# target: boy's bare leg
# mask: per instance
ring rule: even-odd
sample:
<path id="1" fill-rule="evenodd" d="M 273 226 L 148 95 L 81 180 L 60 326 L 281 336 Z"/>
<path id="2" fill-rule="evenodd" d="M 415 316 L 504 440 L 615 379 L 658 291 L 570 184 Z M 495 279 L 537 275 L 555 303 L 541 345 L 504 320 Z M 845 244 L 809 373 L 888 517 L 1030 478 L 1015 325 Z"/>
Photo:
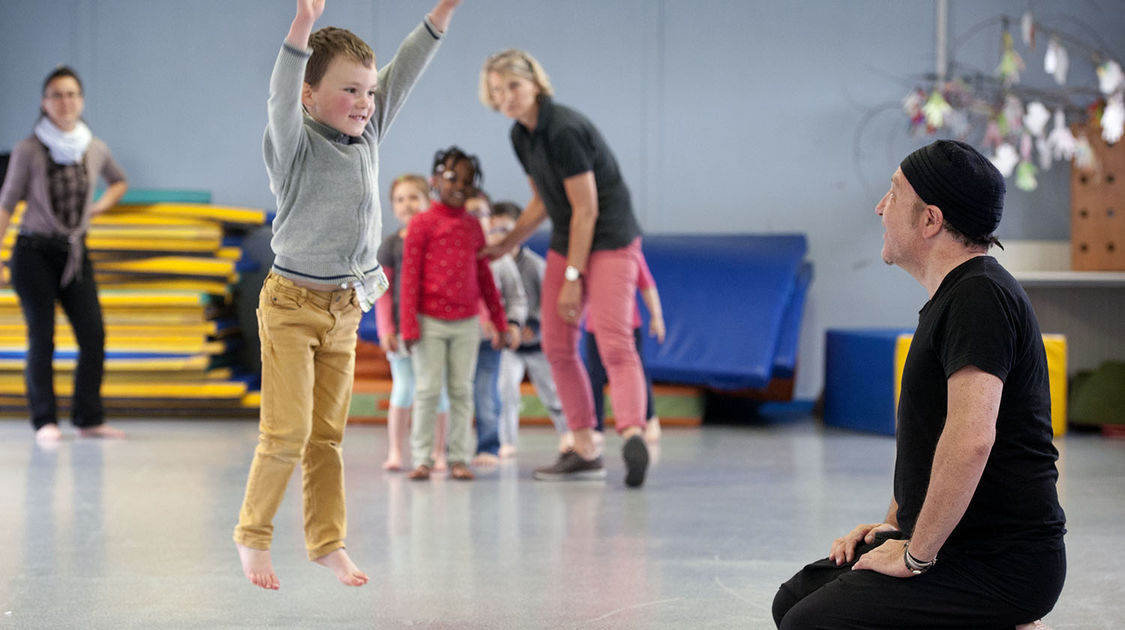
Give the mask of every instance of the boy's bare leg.
<path id="1" fill-rule="evenodd" d="M 341 583 L 350 586 L 361 586 L 366 584 L 369 578 L 351 561 L 344 548 L 339 548 L 313 561 L 332 570 Z"/>
<path id="2" fill-rule="evenodd" d="M 435 432 L 434 441 L 434 449 L 432 453 L 432 458 L 434 462 L 432 469 L 436 471 L 443 471 L 447 469 L 446 436 L 449 416 L 448 412 L 437 413 L 434 428 Z"/>
<path id="3" fill-rule="evenodd" d="M 245 576 L 255 585 L 270 590 L 278 590 L 280 585 L 272 566 L 270 551 L 255 549 L 236 543 L 236 547 L 238 551 Z"/>

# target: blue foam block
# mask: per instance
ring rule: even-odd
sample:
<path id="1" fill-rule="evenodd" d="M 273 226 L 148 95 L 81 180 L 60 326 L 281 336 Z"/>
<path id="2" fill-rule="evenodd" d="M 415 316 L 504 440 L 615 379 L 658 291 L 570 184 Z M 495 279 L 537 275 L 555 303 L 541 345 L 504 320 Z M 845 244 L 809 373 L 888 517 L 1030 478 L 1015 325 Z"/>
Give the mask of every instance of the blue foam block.
<path id="1" fill-rule="evenodd" d="M 911 329 L 881 329 L 829 329 L 826 333 L 825 386 L 824 395 L 824 420 L 827 425 L 889 435 L 895 435 L 894 385 L 895 351 L 898 336 L 903 333 L 913 333 Z"/>
<path id="2" fill-rule="evenodd" d="M 645 364 L 654 380 L 711 387 L 723 390 L 764 389 L 773 378 L 791 378 L 795 367 L 799 332 L 807 288 L 811 278 L 811 265 L 803 259 L 808 249 L 804 234 L 737 234 L 733 235 L 648 235 L 641 244 L 661 296 L 667 331 L 664 345 L 646 336 L 642 347 Z M 543 254 L 549 234 L 541 230 L 527 242 L 532 249 Z"/>

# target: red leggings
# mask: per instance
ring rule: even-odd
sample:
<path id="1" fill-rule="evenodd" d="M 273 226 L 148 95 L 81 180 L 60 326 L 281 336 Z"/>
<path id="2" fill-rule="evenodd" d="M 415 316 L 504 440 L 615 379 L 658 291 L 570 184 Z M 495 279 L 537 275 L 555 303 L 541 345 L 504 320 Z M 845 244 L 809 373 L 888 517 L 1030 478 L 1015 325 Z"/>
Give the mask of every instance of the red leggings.
<path id="1" fill-rule="evenodd" d="M 639 237 L 624 248 L 591 252 L 583 278 L 582 313 L 590 318 L 600 353 L 608 374 L 617 431 L 621 432 L 631 426 L 644 427 L 646 398 L 644 371 L 634 344 L 633 316 L 641 241 Z M 558 296 L 564 282 L 565 256 L 549 250 L 543 286 L 541 316 L 543 348 L 549 362 L 569 428 L 573 430 L 592 428 L 597 424 L 589 377 L 578 351 L 581 329 L 565 322 L 558 314 Z"/>

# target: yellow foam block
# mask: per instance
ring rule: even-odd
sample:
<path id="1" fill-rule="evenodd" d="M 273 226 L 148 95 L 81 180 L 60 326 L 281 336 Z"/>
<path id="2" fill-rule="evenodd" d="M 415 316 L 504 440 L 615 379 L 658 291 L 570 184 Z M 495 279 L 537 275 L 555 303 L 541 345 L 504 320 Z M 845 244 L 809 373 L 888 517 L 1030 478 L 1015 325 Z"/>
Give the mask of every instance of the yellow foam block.
<path id="1" fill-rule="evenodd" d="M 225 381 L 187 383 L 133 382 L 116 383 L 107 381 L 102 383 L 101 394 L 107 398 L 215 399 L 224 398 L 242 401 L 248 391 L 245 383 L 234 381 Z M 0 396 L 16 396 L 25 394 L 25 385 L 21 378 L 0 377 Z M 55 387 L 57 395 L 70 397 L 73 389 L 71 379 L 56 379 Z"/>
<path id="2" fill-rule="evenodd" d="M 1048 366 L 1051 403 L 1051 420 L 1053 435 L 1060 436 L 1066 433 L 1067 420 L 1066 416 L 1067 402 L 1067 351 L 1065 334 L 1043 334 L 1043 340 Z M 894 385 L 895 407 L 897 411 L 901 387 L 902 374 L 906 358 L 912 338 L 911 334 L 903 334 L 898 337 L 895 355 L 895 380 Z"/>
<path id="3" fill-rule="evenodd" d="M 211 356 L 203 354 L 185 356 L 180 355 L 174 356 L 150 358 L 121 358 L 110 355 L 105 362 L 106 372 L 123 371 L 165 372 L 205 370 L 211 361 Z M 0 375 L 5 371 L 22 372 L 26 361 L 22 358 L 0 358 Z M 72 358 L 62 358 L 56 357 L 53 362 L 54 369 L 58 372 L 73 372 L 76 366 L 76 360 Z"/>
<path id="4" fill-rule="evenodd" d="M 208 304 L 208 298 L 200 293 L 184 291 L 162 291 L 158 292 L 144 291 L 106 290 L 99 292 L 99 300 L 103 308 L 107 310 L 115 308 L 158 308 L 175 307 L 184 308 L 195 307 Z M 0 289 L 0 308 L 9 307 L 13 312 L 18 313 L 18 298 L 12 289 Z"/>
<path id="5" fill-rule="evenodd" d="M 228 223 L 255 225 L 264 225 L 267 213 L 260 209 L 188 203 L 160 203 L 136 205 L 117 205 L 111 212 L 119 211 L 130 212 L 141 212 L 153 215 L 171 216 L 195 219 L 206 219 Z"/>
<path id="6" fill-rule="evenodd" d="M 99 271 L 118 272 L 131 272 L 178 275 L 217 276 L 224 278 L 229 278 L 234 274 L 235 268 L 233 261 L 223 259 L 181 256 L 158 256 L 148 258 L 132 260 L 99 261 L 96 267 Z"/>

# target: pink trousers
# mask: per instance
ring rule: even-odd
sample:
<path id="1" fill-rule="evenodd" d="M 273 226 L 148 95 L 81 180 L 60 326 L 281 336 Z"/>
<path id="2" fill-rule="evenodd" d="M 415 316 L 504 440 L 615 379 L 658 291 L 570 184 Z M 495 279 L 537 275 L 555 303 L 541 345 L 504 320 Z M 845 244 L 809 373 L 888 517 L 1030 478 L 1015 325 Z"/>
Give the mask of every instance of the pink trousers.
<path id="1" fill-rule="evenodd" d="M 632 426 L 644 427 L 646 404 L 644 375 L 633 337 L 633 315 L 641 241 L 639 237 L 624 248 L 591 252 L 583 279 L 582 314 L 590 318 L 599 349 L 608 374 L 616 427 L 619 433 Z M 549 250 L 543 286 L 541 317 L 541 332 L 543 348 L 549 362 L 569 428 L 573 430 L 592 428 L 596 423 L 590 380 L 578 351 L 581 329 L 565 322 L 558 313 L 558 296 L 565 279 L 566 257 Z"/>

